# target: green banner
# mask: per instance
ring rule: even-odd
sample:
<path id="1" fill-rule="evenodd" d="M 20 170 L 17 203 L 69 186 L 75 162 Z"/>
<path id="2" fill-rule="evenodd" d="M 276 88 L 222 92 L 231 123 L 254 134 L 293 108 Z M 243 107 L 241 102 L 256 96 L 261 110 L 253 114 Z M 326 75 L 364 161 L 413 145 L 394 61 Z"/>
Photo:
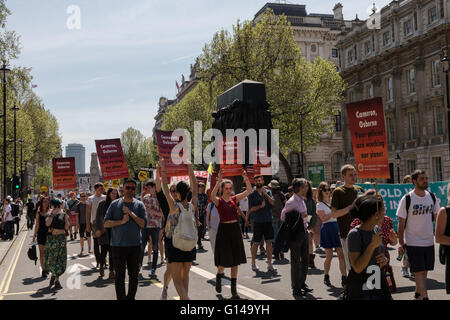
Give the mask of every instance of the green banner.
<path id="1" fill-rule="evenodd" d="M 384 200 L 387 213 L 386 214 L 393 219 L 394 225 L 394 229 L 397 230 L 398 220 L 396 213 L 398 205 L 403 196 L 414 189 L 413 184 L 378 184 L 378 193 L 382 196 Z M 437 206 L 443 207 L 447 206 L 447 187 L 450 181 L 444 181 L 440 182 L 435 182 L 429 183 L 428 191 L 432 192 L 436 195 L 437 201 Z M 375 189 L 375 184 L 357 184 L 361 187 L 366 191 L 371 189 Z"/>
<path id="2" fill-rule="evenodd" d="M 309 179 L 312 183 L 313 187 L 317 188 L 322 181 L 325 181 L 324 166 L 324 164 L 314 164 L 312 165 L 308 165 L 308 175 Z"/>

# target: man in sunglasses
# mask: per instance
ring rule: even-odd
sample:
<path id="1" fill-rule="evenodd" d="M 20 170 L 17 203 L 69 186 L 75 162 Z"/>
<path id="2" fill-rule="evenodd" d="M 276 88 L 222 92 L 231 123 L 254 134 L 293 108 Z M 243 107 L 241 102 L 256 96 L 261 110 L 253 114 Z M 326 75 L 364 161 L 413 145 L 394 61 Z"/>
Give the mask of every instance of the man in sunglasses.
<path id="1" fill-rule="evenodd" d="M 147 217 L 144 204 L 140 201 L 134 198 L 137 187 L 136 181 L 130 179 L 125 181 L 123 186 L 124 192 L 124 196 L 112 202 L 107 211 L 104 220 L 104 228 L 111 228 L 111 246 L 116 276 L 115 279 L 115 285 L 117 300 L 135 300 L 138 285 L 139 265 L 139 261 L 141 245 L 142 230 L 147 224 Z M 129 281 L 128 295 L 125 294 L 125 274 L 127 268 L 128 269 Z"/>

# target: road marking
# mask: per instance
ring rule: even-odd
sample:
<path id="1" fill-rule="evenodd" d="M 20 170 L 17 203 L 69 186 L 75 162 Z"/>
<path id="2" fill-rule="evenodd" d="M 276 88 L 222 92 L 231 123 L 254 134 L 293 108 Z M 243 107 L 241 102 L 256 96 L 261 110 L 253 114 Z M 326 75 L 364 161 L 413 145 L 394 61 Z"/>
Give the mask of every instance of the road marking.
<path id="1" fill-rule="evenodd" d="M 37 292 L 35 291 L 31 291 L 27 292 L 21 292 L 13 293 L 9 293 L 1 294 L 4 296 L 8 296 L 21 295 L 25 295 L 34 294 Z"/>
<path id="2" fill-rule="evenodd" d="M 159 288 L 163 288 L 163 284 L 160 282 L 156 280 L 150 280 L 150 282 L 154 284 Z"/>
<path id="3" fill-rule="evenodd" d="M 276 300 L 273 298 L 268 296 L 254 290 L 238 284 L 237 287 L 240 293 L 254 300 Z M 211 273 L 207 271 L 194 266 L 192 266 L 191 269 L 193 272 L 207 279 L 215 279 L 216 275 Z M 230 281 L 226 279 L 222 279 L 223 283 L 225 287 L 230 288 Z"/>
<path id="4" fill-rule="evenodd" d="M 91 269 L 81 264 L 77 263 L 76 263 L 71 266 L 71 270 L 74 270 L 73 268 L 75 267 L 79 267 L 77 268 L 85 270 L 87 271 L 91 270 Z M 68 267 L 67 269 L 69 269 Z M 75 271 L 71 271 L 73 272 Z"/>
<path id="5" fill-rule="evenodd" d="M 22 239 L 20 241 L 19 239 L 19 244 L 13 256 L 9 266 L 2 281 L 0 285 L 0 300 L 3 300 L 3 296 L 2 292 L 5 287 L 4 293 L 7 293 L 12 277 L 13 274 L 16 267 L 19 256 L 20 256 L 21 250 L 25 241 L 27 233 L 23 233 Z"/>

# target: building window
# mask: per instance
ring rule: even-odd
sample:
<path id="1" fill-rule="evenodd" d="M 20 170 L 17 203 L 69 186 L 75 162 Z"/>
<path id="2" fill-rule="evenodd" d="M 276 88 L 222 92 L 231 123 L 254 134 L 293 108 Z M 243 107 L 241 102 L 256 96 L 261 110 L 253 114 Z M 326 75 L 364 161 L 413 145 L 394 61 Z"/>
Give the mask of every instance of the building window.
<path id="1" fill-rule="evenodd" d="M 416 169 L 416 160 L 407 160 L 407 168 L 408 174 L 412 174 Z"/>
<path id="2" fill-rule="evenodd" d="M 435 134 L 436 136 L 443 135 L 444 133 L 444 111 L 442 106 L 439 106 L 435 108 L 434 116 L 435 128 Z"/>
<path id="3" fill-rule="evenodd" d="M 344 159 L 343 154 L 342 152 L 338 152 L 334 154 L 332 159 L 333 173 L 333 180 L 341 180 L 341 169 L 344 164 Z"/>
<path id="4" fill-rule="evenodd" d="M 418 133 L 417 120 L 417 116 L 415 112 L 411 112 L 410 114 L 409 112 L 409 140 L 413 140 L 417 139 Z"/>
<path id="5" fill-rule="evenodd" d="M 373 98 L 373 84 L 370 84 L 368 87 L 368 98 Z"/>
<path id="6" fill-rule="evenodd" d="M 431 24 L 438 20 L 438 18 L 437 7 L 434 7 L 428 10 L 428 24 Z"/>
<path id="7" fill-rule="evenodd" d="M 441 181 L 443 180 L 442 171 L 442 164 L 441 157 L 434 157 L 432 158 L 433 174 L 433 181 Z"/>
<path id="8" fill-rule="evenodd" d="M 437 87 L 441 85 L 441 64 L 440 60 L 436 60 L 432 62 L 432 83 L 433 87 Z"/>
<path id="9" fill-rule="evenodd" d="M 332 57 L 334 58 L 338 58 L 338 49 L 332 49 Z"/>
<path id="10" fill-rule="evenodd" d="M 418 28 L 418 25 L 417 12 L 414 12 L 414 28 L 417 32 Z"/>
<path id="11" fill-rule="evenodd" d="M 440 0 L 440 14 L 441 18 L 444 18 L 444 13 L 445 15 L 444 8 L 444 1 L 442 0 Z"/>
<path id="12" fill-rule="evenodd" d="M 390 44 L 391 42 L 391 35 L 390 31 L 383 33 L 383 45 L 386 46 Z"/>
<path id="13" fill-rule="evenodd" d="M 365 55 L 367 56 L 371 54 L 372 52 L 372 45 L 371 41 L 367 41 L 364 45 Z"/>
<path id="14" fill-rule="evenodd" d="M 347 59 L 348 63 L 352 63 L 355 59 L 354 50 L 352 49 L 348 51 L 347 54 Z"/>
<path id="15" fill-rule="evenodd" d="M 338 132 L 342 132 L 342 115 L 340 111 L 335 117 L 335 131 Z"/>
<path id="16" fill-rule="evenodd" d="M 387 131 L 388 144 L 395 144 L 395 122 L 393 118 L 387 118 L 387 127 L 388 133 Z"/>
<path id="17" fill-rule="evenodd" d="M 393 97 L 393 81 L 392 77 L 390 77 L 386 79 L 386 93 L 387 101 L 392 101 Z"/>
<path id="18" fill-rule="evenodd" d="M 408 72 L 408 90 L 409 94 L 414 94 L 416 92 L 415 87 L 415 69 L 410 69 Z"/>
<path id="19" fill-rule="evenodd" d="M 412 22 L 413 21 L 409 20 L 403 23 L 405 24 L 403 24 L 404 30 L 404 36 L 408 36 L 408 35 L 412 34 L 413 30 L 412 26 Z"/>
<path id="20" fill-rule="evenodd" d="M 316 45 L 314 44 L 312 45 L 311 46 L 311 52 L 315 53 L 317 49 Z"/>

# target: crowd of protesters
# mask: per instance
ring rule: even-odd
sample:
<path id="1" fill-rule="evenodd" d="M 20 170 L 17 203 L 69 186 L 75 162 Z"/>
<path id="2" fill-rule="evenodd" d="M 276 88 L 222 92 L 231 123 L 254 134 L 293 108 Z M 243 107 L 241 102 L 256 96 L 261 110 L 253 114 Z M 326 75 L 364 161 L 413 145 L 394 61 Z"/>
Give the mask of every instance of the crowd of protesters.
<path id="1" fill-rule="evenodd" d="M 145 267 L 145 253 L 148 252 L 149 278 L 155 278 L 156 268 L 165 266 L 164 281 L 160 299 L 166 300 L 168 288 L 172 280 L 181 300 L 189 300 L 189 273 L 198 253 L 205 252 L 202 241 L 209 240 L 217 269 L 215 291 L 221 293 L 225 269 L 231 269 L 231 299 L 239 299 L 237 280 L 239 266 L 247 263 L 244 239 L 249 239 L 248 232 L 252 233 L 249 249 L 251 253 L 251 271 L 258 273 L 261 267 L 256 264 L 258 249 L 266 257 L 267 273 L 277 273 L 273 263 L 285 259 L 284 253 L 290 252 L 291 285 L 293 297 L 312 295 L 313 291 L 307 284 L 308 268 L 319 268 L 324 270 L 323 284 L 328 287 L 332 286 L 329 273 L 335 252 L 341 277 L 342 299 L 389 300 L 396 287 L 388 246 L 398 246 L 398 261 L 403 259 L 402 276 L 412 278 L 416 284 L 414 300 L 428 300 L 427 283 L 428 273 L 435 269 L 435 243 L 440 244 L 440 260 L 446 264 L 446 289 L 450 293 L 449 249 L 450 245 L 449 208 L 441 208 L 435 195 L 428 191 L 428 178 L 426 172 L 418 170 L 405 178 L 404 183 L 413 183 L 414 189 L 401 199 L 397 211 L 399 222 L 397 233 L 393 228 L 393 219 L 387 216 L 383 198 L 373 190 L 366 190 L 356 185 L 357 177 L 355 168 L 350 165 L 342 166 L 341 173 L 343 181 L 332 185 L 323 181 L 315 189 L 307 179 L 295 178 L 283 194 L 280 182 L 273 180 L 265 186 L 264 176 L 253 176 L 253 187 L 245 170 L 241 171 L 244 186 L 236 195 L 233 181 L 224 178 L 222 170 L 218 172 L 216 184 L 206 191 L 206 184 L 198 182 L 189 163 L 189 183 L 182 181 L 169 186 L 163 159 L 158 164 L 155 179 L 144 182 L 141 195 L 136 195 L 137 185 L 134 180 L 125 180 L 120 189 L 110 188 L 106 191 L 102 183 L 95 184 L 93 194 L 70 192 L 66 202 L 60 195 L 52 199 L 43 194 L 36 205 L 30 198 L 24 206 L 20 199 L 13 200 L 9 197 L 3 201 L 1 226 L 3 238 L 9 242 L 19 231 L 18 224 L 25 206 L 28 230 L 34 230 L 33 240 L 38 246 L 43 279 L 51 275 L 49 288 L 62 289 L 60 278 L 67 268 L 67 241 L 79 241 L 81 257 L 94 253 L 97 269 L 101 278 L 109 268 L 108 278 L 115 281 L 117 300 L 134 300 L 138 287 L 138 277 Z M 323 267 L 314 262 L 316 253 L 326 254 Z M 379 271 L 379 287 L 370 284 L 371 274 Z M 125 275 L 128 269 L 128 294 L 125 289 Z"/>

